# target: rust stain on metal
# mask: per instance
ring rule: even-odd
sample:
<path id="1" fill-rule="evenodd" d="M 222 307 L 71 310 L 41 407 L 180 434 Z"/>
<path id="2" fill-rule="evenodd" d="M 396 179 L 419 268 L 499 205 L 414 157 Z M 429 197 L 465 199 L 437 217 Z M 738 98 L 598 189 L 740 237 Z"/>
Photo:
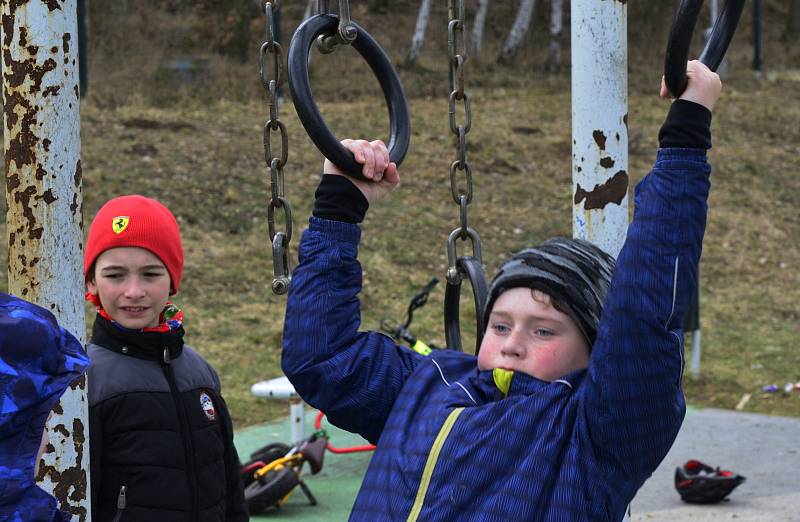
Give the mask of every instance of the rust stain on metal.
<path id="1" fill-rule="evenodd" d="M 52 431 L 59 433 L 66 438 L 70 438 L 70 433 L 68 429 L 62 424 L 56 424 L 52 429 Z"/>
<path id="2" fill-rule="evenodd" d="M 80 159 L 78 159 L 76 163 L 74 178 L 74 182 L 76 189 L 80 188 L 82 180 L 82 164 Z"/>
<path id="3" fill-rule="evenodd" d="M 35 173 L 35 177 L 36 179 L 41 181 L 47 175 L 47 171 L 40 165 L 38 165 Z"/>
<path id="4" fill-rule="evenodd" d="M 50 139 L 46 138 L 45 137 L 42 141 L 42 143 L 43 147 L 46 152 L 49 152 L 49 148 L 51 144 L 52 143 Z"/>
<path id="5" fill-rule="evenodd" d="M 41 195 L 36 197 L 36 199 L 40 199 L 45 201 L 46 204 L 51 204 L 57 200 L 57 198 L 53 193 L 52 189 L 49 189 L 46 191 Z"/>
<path id="6" fill-rule="evenodd" d="M 615 164 L 615 161 L 610 157 L 602 157 L 600 161 L 600 165 L 605 168 L 613 168 Z"/>
<path id="7" fill-rule="evenodd" d="M 19 47 L 22 48 L 27 47 L 27 27 L 22 26 L 24 27 L 20 27 L 19 40 L 18 39 Z M 11 31 L 8 35 L 8 40 L 10 41 L 13 34 L 13 18 L 12 20 Z M 3 29 L 6 29 L 5 25 Z"/>
<path id="8" fill-rule="evenodd" d="M 48 7 L 50 11 L 61 10 L 61 4 L 59 0 L 44 0 L 44 2 Z"/>
<path id="9" fill-rule="evenodd" d="M 82 165 L 79 158 L 76 163 L 75 170 L 74 179 L 75 191 L 73 194 L 72 201 L 70 205 L 70 211 L 73 216 L 79 211 L 78 195 L 81 191 L 82 177 Z M 81 229 L 83 228 L 83 222 L 81 218 L 79 221 Z"/>
<path id="10" fill-rule="evenodd" d="M 7 177 L 6 182 L 7 186 L 7 190 L 9 193 L 11 192 L 20 186 L 21 182 L 18 174 L 15 173 Z"/>
<path id="11" fill-rule="evenodd" d="M 69 498 L 74 501 L 80 501 L 86 498 L 86 471 L 80 467 L 83 458 L 85 439 L 85 432 L 83 424 L 80 419 L 73 419 L 73 424 L 72 429 L 74 447 L 76 455 L 76 460 L 74 464 L 64 469 L 61 473 L 60 479 L 56 484 L 54 491 L 57 498 Z"/>
<path id="12" fill-rule="evenodd" d="M 628 126 L 628 114 L 626 113 L 623 117 L 623 122 L 627 130 Z"/>
<path id="13" fill-rule="evenodd" d="M 43 92 L 43 97 L 51 96 L 52 95 L 54 96 L 58 94 L 61 88 L 60 86 L 51 86 L 46 88 Z"/>
<path id="14" fill-rule="evenodd" d="M 606 143 L 607 139 L 606 135 L 600 130 L 594 130 L 593 133 L 593 138 L 596 143 L 601 150 L 605 150 Z"/>
<path id="15" fill-rule="evenodd" d="M 84 457 L 85 431 L 84 425 L 80 419 L 73 419 L 72 432 L 75 454 L 75 461 L 61 471 L 54 466 L 42 465 L 36 479 L 40 481 L 49 476 L 54 486 L 53 494 L 58 498 L 63 500 L 68 499 L 74 502 L 79 502 L 87 498 L 87 477 L 86 470 L 80 467 Z M 81 520 L 86 520 L 87 510 L 83 507 L 71 505 L 62 502 L 60 508 Z M 58 425 L 53 429 L 63 434 L 70 432 L 62 425 Z M 47 453 L 55 453 L 55 447 L 49 443 L 46 449 Z M 63 461 L 62 467 L 66 465 Z"/>
<path id="16" fill-rule="evenodd" d="M 629 181 L 628 175 L 626 171 L 620 170 L 604 184 L 595 186 L 591 191 L 587 191 L 578 184 L 574 198 L 574 203 L 578 204 L 585 199 L 584 209 L 588 210 L 595 209 L 603 209 L 610 203 L 621 204 L 626 195 Z"/>

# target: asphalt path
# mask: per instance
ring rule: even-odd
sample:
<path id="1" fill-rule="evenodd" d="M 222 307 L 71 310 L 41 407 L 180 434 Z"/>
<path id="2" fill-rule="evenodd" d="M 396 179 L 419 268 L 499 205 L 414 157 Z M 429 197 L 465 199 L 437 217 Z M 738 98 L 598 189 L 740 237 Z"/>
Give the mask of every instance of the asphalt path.
<path id="1" fill-rule="evenodd" d="M 632 504 L 632 521 L 697 522 L 734 520 L 738 522 L 800 522 L 800 419 L 713 409 L 692 410 L 688 412 L 675 443 L 661 465 L 641 489 Z M 730 495 L 728 501 L 713 505 L 693 505 L 682 502 L 674 487 L 674 469 L 690 459 L 694 459 L 744 475 L 747 480 Z"/>
<path id="2" fill-rule="evenodd" d="M 713 522 L 724 521 L 749 522 L 800 522 L 800 419 L 737 412 L 726 410 L 690 408 L 674 445 L 660 466 L 639 492 L 632 504 L 632 522 Z M 251 520 L 319 522 L 346 520 L 370 457 L 369 453 L 343 455 L 327 454 L 322 472 L 314 476 L 306 475 L 307 482 L 319 501 L 313 508 L 302 494 L 294 494 L 281 509 Z M 748 479 L 732 493 L 728 501 L 713 505 L 693 505 L 682 502 L 674 487 L 674 469 L 692 458 L 742 474 Z M 288 418 L 236 432 L 236 444 L 243 461 L 255 448 L 270 442 L 289 440 Z M 335 446 L 349 446 L 363 444 L 363 439 L 327 425 Z M 306 424 L 310 435 L 314 411 L 309 411 Z"/>

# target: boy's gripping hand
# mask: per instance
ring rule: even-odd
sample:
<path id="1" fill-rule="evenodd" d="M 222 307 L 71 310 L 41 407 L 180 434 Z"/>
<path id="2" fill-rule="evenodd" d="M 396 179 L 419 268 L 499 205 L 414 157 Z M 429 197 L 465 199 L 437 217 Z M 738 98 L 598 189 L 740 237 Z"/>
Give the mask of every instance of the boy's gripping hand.
<path id="1" fill-rule="evenodd" d="M 722 85 L 719 75 L 712 71 L 704 64 L 697 60 L 688 61 L 687 68 L 687 77 L 688 83 L 684 93 L 678 98 L 685 100 L 694 102 L 704 106 L 711 112 L 721 93 Z M 663 78 L 662 79 L 660 94 L 661 98 L 668 98 L 670 97 Z"/>
<path id="2" fill-rule="evenodd" d="M 341 141 L 342 145 L 353 153 L 357 163 L 363 165 L 362 173 L 368 181 L 360 180 L 347 175 L 326 158 L 324 164 L 323 173 L 345 176 L 363 193 L 370 205 L 385 196 L 399 185 L 399 175 L 396 164 L 390 161 L 388 150 L 383 141 L 379 140 L 373 141 L 346 139 Z"/>

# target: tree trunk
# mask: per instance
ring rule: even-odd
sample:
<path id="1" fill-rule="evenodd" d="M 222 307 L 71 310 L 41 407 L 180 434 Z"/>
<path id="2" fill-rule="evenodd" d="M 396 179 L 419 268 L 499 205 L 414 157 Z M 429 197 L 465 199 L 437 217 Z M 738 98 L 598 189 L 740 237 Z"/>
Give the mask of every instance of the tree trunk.
<path id="1" fill-rule="evenodd" d="M 548 56 L 545 68 L 547 72 L 559 72 L 561 64 L 561 37 L 563 26 L 563 0 L 551 0 L 550 39 L 548 49 Z"/>
<path id="2" fill-rule="evenodd" d="M 800 0 L 791 0 L 790 9 L 790 14 L 787 23 L 786 36 L 791 39 L 796 39 L 800 33 Z"/>
<path id="3" fill-rule="evenodd" d="M 426 29 L 429 18 L 431 6 L 431 0 L 422 0 L 418 15 L 414 34 L 412 40 L 411 47 L 407 55 L 405 63 L 406 66 L 413 66 L 418 58 L 422 48 L 425 36 Z"/>
<path id="4" fill-rule="evenodd" d="M 486 17 L 488 9 L 489 0 L 480 0 L 474 21 L 472 47 L 473 56 L 479 57 L 481 50 Z"/>
<path id="5" fill-rule="evenodd" d="M 522 46 L 531 22 L 533 10 L 534 10 L 535 0 L 522 0 L 516 18 L 507 38 L 498 60 L 500 64 L 510 64 L 517 53 Z"/>

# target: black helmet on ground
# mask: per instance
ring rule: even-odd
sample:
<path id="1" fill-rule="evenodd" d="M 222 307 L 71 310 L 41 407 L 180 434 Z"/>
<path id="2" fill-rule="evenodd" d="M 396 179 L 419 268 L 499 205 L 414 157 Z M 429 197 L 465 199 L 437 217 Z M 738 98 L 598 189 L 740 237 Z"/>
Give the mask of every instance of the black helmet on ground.
<path id="1" fill-rule="evenodd" d="M 737 487 L 745 481 L 745 477 L 735 473 L 714 468 L 702 462 L 695 460 L 689 460 L 683 466 L 676 468 L 675 477 L 675 486 L 683 501 L 690 503 L 709 504 L 722 501 Z"/>

